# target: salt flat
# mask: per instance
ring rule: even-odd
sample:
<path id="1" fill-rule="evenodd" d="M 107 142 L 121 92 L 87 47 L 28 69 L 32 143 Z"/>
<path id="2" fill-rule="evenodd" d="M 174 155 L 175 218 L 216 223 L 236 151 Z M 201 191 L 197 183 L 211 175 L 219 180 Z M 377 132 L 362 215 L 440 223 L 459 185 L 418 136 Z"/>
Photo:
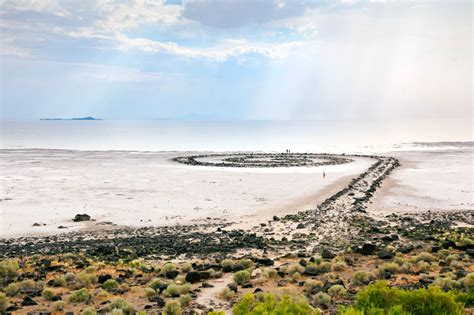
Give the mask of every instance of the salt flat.
<path id="1" fill-rule="evenodd" d="M 226 168 L 190 166 L 171 161 L 173 157 L 197 153 L 193 152 L 88 151 L 54 150 L 40 149 L 0 150 L 0 163 L 2 180 L 1 195 L 1 237 L 16 237 L 28 235 L 41 235 L 66 232 L 81 229 L 96 229 L 104 226 L 97 223 L 109 222 L 121 226 L 158 226 L 223 220 L 240 224 L 254 224 L 276 215 L 292 213 L 312 208 L 347 184 L 353 177 L 366 170 L 374 161 L 367 158 L 356 158 L 354 162 L 340 165 L 317 167 L 260 169 L 254 168 Z M 73 223 L 72 218 L 78 213 L 88 213 L 95 221 L 87 223 Z M 325 179 L 321 178 L 323 170 L 327 174 Z M 42 225 L 33 227 L 34 222 Z M 68 229 L 58 229 L 61 225 Z"/>
<path id="2" fill-rule="evenodd" d="M 386 154 L 398 158 L 402 165 L 395 170 L 382 186 L 381 190 L 375 195 L 369 211 L 375 214 L 383 215 L 393 212 L 404 212 L 417 213 L 429 210 L 433 211 L 458 210 L 474 210 L 474 152 L 472 148 L 459 149 L 402 151 L 390 152 Z"/>

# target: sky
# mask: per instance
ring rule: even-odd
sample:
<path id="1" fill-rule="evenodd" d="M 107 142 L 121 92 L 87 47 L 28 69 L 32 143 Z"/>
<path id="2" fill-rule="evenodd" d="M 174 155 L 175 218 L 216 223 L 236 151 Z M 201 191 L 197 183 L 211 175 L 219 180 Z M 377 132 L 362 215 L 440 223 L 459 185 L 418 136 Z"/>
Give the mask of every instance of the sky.
<path id="1" fill-rule="evenodd" d="M 0 0 L 0 66 L 1 120 L 10 120 L 91 116 L 108 119 L 293 120 L 331 120 L 451 118 L 472 117 L 472 1 L 442 0 L 438 1 L 270 0 Z"/>

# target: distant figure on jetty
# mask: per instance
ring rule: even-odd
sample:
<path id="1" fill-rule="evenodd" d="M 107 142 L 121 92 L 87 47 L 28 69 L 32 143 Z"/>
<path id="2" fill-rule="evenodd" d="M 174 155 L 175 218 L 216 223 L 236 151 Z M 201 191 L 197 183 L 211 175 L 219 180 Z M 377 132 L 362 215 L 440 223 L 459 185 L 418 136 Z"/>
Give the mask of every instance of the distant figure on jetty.
<path id="1" fill-rule="evenodd" d="M 326 174 L 324 170 L 323 173 L 323 179 L 325 179 Z"/>

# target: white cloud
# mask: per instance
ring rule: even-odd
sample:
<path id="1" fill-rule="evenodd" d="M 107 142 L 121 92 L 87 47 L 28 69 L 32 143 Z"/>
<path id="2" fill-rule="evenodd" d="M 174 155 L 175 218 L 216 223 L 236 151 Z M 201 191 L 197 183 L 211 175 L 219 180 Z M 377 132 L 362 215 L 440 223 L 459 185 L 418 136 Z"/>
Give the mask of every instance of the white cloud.
<path id="1" fill-rule="evenodd" d="M 117 34 L 115 39 L 118 43 L 119 49 L 126 50 L 140 50 L 146 53 L 163 53 L 188 58 L 203 58 L 218 61 L 224 61 L 230 58 L 235 58 L 244 57 L 249 54 L 255 54 L 272 59 L 279 59 L 288 56 L 291 50 L 303 43 L 297 41 L 274 44 L 262 43 L 252 43 L 243 39 L 238 40 L 232 39 L 225 40 L 215 47 L 207 48 L 194 48 L 184 47 L 172 42 L 161 42 L 143 38 L 130 38 L 122 34 Z"/>
<path id="2" fill-rule="evenodd" d="M 4 38 L 0 38 L 0 51 L 1 55 L 8 56 L 13 56 L 23 58 L 31 57 L 31 51 L 28 49 L 18 47 L 14 45 L 14 41 L 15 41 L 13 37 L 8 37 Z"/>

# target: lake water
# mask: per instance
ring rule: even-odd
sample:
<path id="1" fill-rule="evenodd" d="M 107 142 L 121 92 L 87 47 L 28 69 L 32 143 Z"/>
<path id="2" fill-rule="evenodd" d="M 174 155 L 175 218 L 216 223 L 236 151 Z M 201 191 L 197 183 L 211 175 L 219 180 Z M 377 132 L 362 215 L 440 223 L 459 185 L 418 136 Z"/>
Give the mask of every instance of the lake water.
<path id="1" fill-rule="evenodd" d="M 195 151 L 282 151 L 289 149 L 294 152 L 372 152 L 396 150 L 418 147 L 412 142 L 473 141 L 472 119 L 446 119 L 442 120 L 370 121 L 205 121 L 107 121 L 43 121 L 21 122 L 1 122 L 1 149 L 35 148 L 90 150 Z"/>

